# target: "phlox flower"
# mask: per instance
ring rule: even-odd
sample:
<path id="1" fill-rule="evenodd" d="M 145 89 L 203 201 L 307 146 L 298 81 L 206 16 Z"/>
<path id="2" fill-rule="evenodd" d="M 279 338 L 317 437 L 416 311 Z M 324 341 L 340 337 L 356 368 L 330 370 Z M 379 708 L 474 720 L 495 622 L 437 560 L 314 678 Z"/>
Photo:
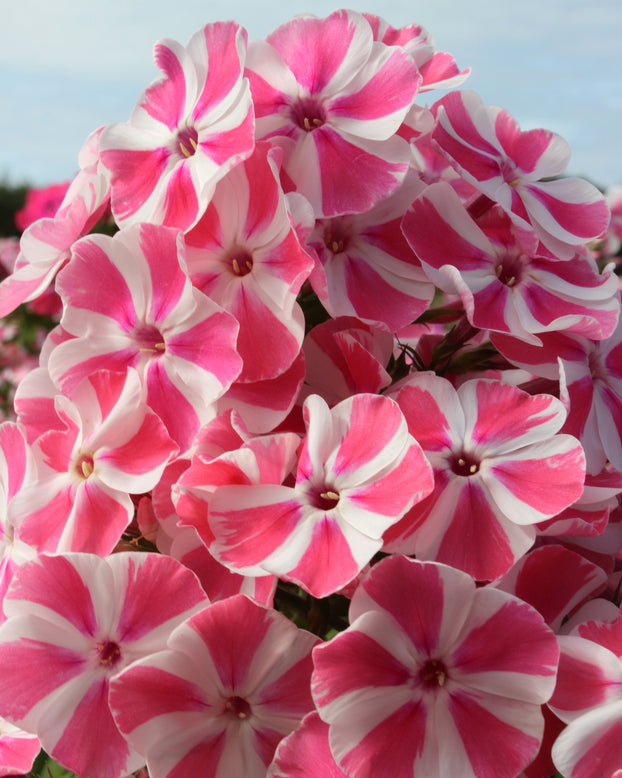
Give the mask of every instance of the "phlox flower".
<path id="1" fill-rule="evenodd" d="M 622 185 L 609 187 L 605 193 L 605 198 L 611 212 L 611 220 L 605 235 L 601 236 L 603 240 L 603 245 L 602 252 L 606 257 L 614 255 L 618 253 L 622 245 Z"/>
<path id="2" fill-rule="evenodd" d="M 87 237 L 75 244 L 73 260 L 59 274 L 57 286 L 65 305 L 61 325 L 68 337 L 50 352 L 48 366 L 53 379 L 68 393 L 82 378 L 99 369 L 124 370 L 129 366 L 136 369 L 146 390 L 146 402 L 160 417 L 183 452 L 200 426 L 215 415 L 214 403 L 241 370 L 241 360 L 235 348 L 238 326 L 233 317 L 192 286 L 186 270 L 183 237 L 178 230 L 157 225 L 141 224 L 122 229 L 112 237 L 97 235 Z"/>
<path id="3" fill-rule="evenodd" d="M 412 24 L 399 29 L 393 27 L 380 17 L 368 13 L 363 14 L 370 24 L 374 33 L 374 39 L 391 46 L 401 46 L 408 52 L 417 66 L 421 79 L 419 93 L 439 88 L 444 89 L 455 87 L 464 82 L 470 73 L 470 68 L 460 71 L 452 55 L 445 52 L 437 52 L 432 38 L 426 29 L 420 25 Z"/>
<path id="4" fill-rule="evenodd" d="M 255 382 L 274 378 L 290 367 L 299 352 L 304 334 L 304 316 L 295 298 L 313 266 L 313 260 L 300 244 L 290 220 L 285 198 L 278 179 L 278 167 L 275 160 L 281 154 L 266 142 L 258 143 L 252 156 L 229 173 L 219 182 L 205 214 L 186 236 L 188 270 L 193 284 L 234 316 L 240 325 L 237 349 L 243 361 L 242 371 L 237 380 L 241 382 Z"/>
<path id="5" fill-rule="evenodd" d="M 560 177 L 567 165 L 570 157 L 570 147 L 560 135 L 543 129 L 521 131 L 513 117 L 504 109 L 494 106 L 486 106 L 474 91 L 466 90 L 448 94 L 435 103 L 437 122 L 433 137 L 437 145 L 463 177 L 491 200 L 499 203 L 518 227 L 532 229 L 545 246 L 559 259 L 571 259 L 575 252 L 574 247 L 597 237 L 605 230 L 609 221 L 609 209 L 597 188 L 583 179 L 564 177 L 548 181 L 541 179 Z"/>
<path id="6" fill-rule="evenodd" d="M 400 230 L 400 223 L 411 202 L 426 187 L 414 176 L 407 179 L 400 189 L 364 213 L 338 216 L 328 219 L 318 219 L 315 228 L 307 240 L 318 256 L 319 266 L 310 279 L 316 293 L 331 316 L 353 316 L 391 333 L 413 322 L 428 306 L 434 294 L 434 287 Z"/>
<path id="7" fill-rule="evenodd" d="M 215 491 L 209 500 L 209 525 L 214 537 L 209 549 L 223 564 L 245 574 L 262 575 L 268 572 L 297 583 L 314 596 L 323 597 L 338 590 L 354 578 L 382 546 L 382 533 L 433 488 L 430 468 L 416 441 L 408 434 L 404 418 L 394 402 L 380 395 L 358 394 L 339 403 L 331 409 L 317 394 L 307 397 L 303 410 L 307 431 L 299 455 L 294 486 L 261 484 L 223 485 Z"/>
<path id="8" fill-rule="evenodd" d="M 310 693 L 311 650 L 319 638 L 298 628 L 283 615 L 256 603 L 244 595 L 236 595 L 206 607 L 172 632 L 166 648 L 137 662 L 112 681 L 110 699 L 116 722 L 133 747 L 145 755 L 151 778 L 173 778 L 198 774 L 206 778 L 263 778 L 279 741 L 296 728 L 303 717 L 314 708 Z"/>
<path id="9" fill-rule="evenodd" d="M 608 461 L 618 472 L 622 472 L 622 319 L 608 339 L 596 341 L 570 333 L 546 333 L 540 336 L 543 346 L 529 346 L 504 335 L 493 334 L 493 344 L 507 359 L 539 376 L 560 381 L 561 394 L 568 409 L 568 417 L 563 430 L 580 439 L 585 452 L 587 473 L 594 475 L 600 473 Z"/>
<path id="10" fill-rule="evenodd" d="M 478 580 L 493 580 L 504 574 L 532 546 L 536 533 L 535 524 L 558 513 L 575 501 L 582 492 L 585 470 L 584 454 L 578 441 L 569 435 L 558 434 L 566 415 L 562 403 L 553 396 L 543 394 L 532 396 L 513 386 L 492 380 L 476 379 L 465 382 L 456 390 L 447 379 L 428 373 L 421 373 L 409 377 L 394 395 L 407 420 L 409 430 L 422 447 L 434 470 L 434 489 L 430 496 L 413 507 L 400 522 L 385 533 L 385 550 L 416 554 L 418 558 L 434 559 L 465 571 Z"/>
<path id="11" fill-rule="evenodd" d="M 234 22 L 217 22 L 206 26 L 194 34 L 185 48 L 173 40 L 163 39 L 154 46 L 155 62 L 164 75 L 144 92 L 127 123 L 115 123 L 105 129 L 100 139 L 101 161 L 110 171 L 112 186 L 112 210 L 118 224 L 125 225 L 146 221 L 188 230 L 205 210 L 217 181 L 253 151 L 253 109 L 247 80 L 242 76 L 247 38 L 246 31 Z"/>
<path id="12" fill-rule="evenodd" d="M 313 650 L 312 692 L 319 715 L 329 726 L 329 745 L 338 765 L 350 778 L 370 778 L 378 775 L 474 778 L 489 775 L 499 778 L 514 778 L 537 754 L 543 730 L 541 708 L 553 691 L 559 651 L 554 635 L 534 608 L 505 593 L 488 587 L 476 588 L 475 582 L 465 573 L 440 564 L 395 556 L 379 561 L 363 579 L 350 602 L 350 627 Z"/>
<path id="13" fill-rule="evenodd" d="M 104 555 L 111 552 L 134 513 L 134 505 L 129 495 L 147 492 L 156 485 L 167 463 L 178 451 L 158 416 L 145 405 L 140 379 L 131 367 L 126 373 L 98 371 L 78 384 L 69 397 L 56 393 L 53 400 L 57 420 L 49 430 L 38 437 L 31 447 L 37 470 L 36 477 L 15 496 L 12 507 L 20 538 L 41 550 L 85 551 Z"/>
<path id="14" fill-rule="evenodd" d="M 176 485 L 182 478 L 194 459 L 200 457 L 205 460 L 216 459 L 226 452 L 237 449 L 250 437 L 238 414 L 233 411 L 227 411 L 204 426 L 197 434 L 191 450 L 182 458 L 178 458 L 167 467 L 160 481 L 152 491 L 152 510 L 158 525 L 155 542 L 160 552 L 177 559 L 197 575 L 204 590 L 212 602 L 240 593 L 246 594 L 262 604 L 272 605 L 276 581 L 275 576 L 251 577 L 237 574 L 218 562 L 210 553 L 193 525 L 183 526 L 172 497 L 178 502 Z"/>
<path id="15" fill-rule="evenodd" d="M 0 776 L 13 776 L 29 772 L 41 748 L 41 744 L 36 736 L 22 730 L 4 719 L 0 719 Z"/>
<path id="16" fill-rule="evenodd" d="M 553 744 L 552 757 L 556 768 L 568 778 L 615 778 L 622 769 L 622 748 L 620 736 L 622 725 L 622 619 L 617 607 L 612 602 L 594 600 L 584 610 L 599 604 L 598 613 L 594 619 L 577 614 L 578 623 L 567 634 L 559 635 L 560 659 L 557 683 L 549 704 L 554 712 L 568 725 Z"/>
<path id="17" fill-rule="evenodd" d="M 97 138 L 100 131 L 96 130 L 88 137 L 79 154 L 80 171 L 72 182 L 54 215 L 40 218 L 28 226 L 20 238 L 20 249 L 12 273 L 0 285 L 0 317 L 8 315 L 22 303 L 33 300 L 43 293 L 54 278 L 57 272 L 70 258 L 73 244 L 82 236 L 86 235 L 108 209 L 110 190 L 109 179 L 106 172 L 99 166 L 96 152 Z"/>
<path id="18" fill-rule="evenodd" d="M 130 747 L 115 725 L 108 704 L 108 691 L 111 678 L 133 661 L 163 648 L 172 629 L 207 601 L 194 575 L 171 558 L 147 553 L 119 553 L 105 559 L 89 554 L 70 553 L 56 556 L 43 555 L 18 569 L 4 603 L 7 620 L 0 628 L 0 662 L 12 672 L 3 672 L 0 681 L 0 714 L 38 736 L 45 751 L 71 771 L 94 778 L 120 778 L 144 764 L 144 758 Z"/>
<path id="19" fill-rule="evenodd" d="M 329 727 L 319 716 L 315 711 L 306 716 L 298 728 L 279 743 L 273 761 L 270 766 L 266 778 L 308 778 L 312 776 L 316 778 L 348 778 L 335 761 L 330 748 L 328 739 Z"/>
<path id="20" fill-rule="evenodd" d="M 389 362 L 393 347 L 393 339 L 390 334 L 373 328 L 353 317 L 339 317 L 319 324 L 308 333 L 303 344 L 306 368 L 304 394 L 319 394 L 331 406 L 357 393 L 377 393 L 391 383 L 391 378 L 385 369 Z"/>
<path id="21" fill-rule="evenodd" d="M 420 79 L 416 66 L 402 49 L 374 41 L 371 27 L 362 14 L 340 9 L 323 19 L 307 15 L 295 18 L 271 33 L 265 41 L 250 41 L 246 65 L 255 107 L 257 137 L 277 142 L 284 150 L 284 179 L 308 199 L 318 217 L 329 217 L 339 214 L 366 211 L 397 188 L 407 172 L 409 151 L 407 142 L 395 135 L 416 94 Z"/>
<path id="22" fill-rule="evenodd" d="M 539 345 L 540 341 L 536 333 L 554 330 L 574 332 L 596 340 L 609 337 L 617 324 L 620 305 L 617 277 L 611 264 L 601 276 L 591 254 L 586 247 L 578 247 L 571 262 L 558 262 L 538 254 L 538 247 L 530 244 L 513 226 L 508 216 L 495 206 L 476 222 L 470 216 L 449 183 L 430 185 L 412 204 L 401 223 L 405 237 L 417 255 L 431 281 L 446 293 L 459 294 L 469 321 L 480 329 L 503 332 Z"/>
<path id="23" fill-rule="evenodd" d="M 601 593 L 606 583 L 606 575 L 604 570 L 578 554 L 560 545 L 546 545 L 532 550 L 518 561 L 507 574 L 494 584 L 494 587 L 512 594 L 536 608 L 554 632 L 558 632 L 564 619 L 588 599 Z"/>
<path id="24" fill-rule="evenodd" d="M 219 398 L 216 404 L 218 414 L 233 409 L 238 413 L 252 434 L 265 434 L 271 432 L 287 419 L 299 396 L 305 375 L 305 360 L 301 350 L 287 369 L 273 378 L 253 382 L 245 381 L 234 381 L 227 391 Z"/>
<path id="25" fill-rule="evenodd" d="M 228 485 L 273 484 L 280 485 L 294 469 L 297 460 L 296 453 L 301 441 L 296 433 L 280 433 L 250 439 L 238 448 L 226 452 L 215 458 L 208 458 L 198 452 L 193 456 L 190 464 L 173 487 L 172 496 L 181 525 L 194 527 L 207 548 L 216 539 L 209 525 L 209 506 L 211 498 L 218 488 Z"/>
<path id="26" fill-rule="evenodd" d="M 13 499 L 22 490 L 32 484 L 36 477 L 34 461 L 24 435 L 23 427 L 10 421 L 0 425 L 0 604 L 5 595 L 16 568 L 33 558 L 36 554 L 35 549 L 21 539 L 13 517 Z M 6 618 L 0 607 L 0 623 Z"/>

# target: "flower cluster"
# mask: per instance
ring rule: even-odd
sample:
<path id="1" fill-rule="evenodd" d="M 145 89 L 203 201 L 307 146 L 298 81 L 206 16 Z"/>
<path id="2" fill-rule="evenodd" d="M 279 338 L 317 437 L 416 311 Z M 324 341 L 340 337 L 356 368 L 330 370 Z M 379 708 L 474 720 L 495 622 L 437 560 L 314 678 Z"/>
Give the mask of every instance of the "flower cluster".
<path id="1" fill-rule="evenodd" d="M 187 778 L 370 778 L 374 776 L 545 778 L 560 769 L 567 778 L 607 778 L 622 772 L 622 622 L 617 602 L 622 568 L 622 337 L 615 237 L 606 200 L 590 182 L 562 176 L 570 154 L 564 139 L 546 130 L 522 131 L 506 110 L 485 104 L 473 91 L 449 91 L 429 105 L 427 92 L 457 88 L 469 75 L 417 25 L 395 29 L 379 18 L 342 9 L 325 18 L 298 16 L 259 41 L 234 22 L 209 23 L 184 45 L 166 38 L 154 46 L 161 77 L 145 90 L 128 120 L 94 130 L 79 154 L 80 171 L 50 211 L 25 222 L 14 264 L 0 286 L 0 316 L 55 289 L 63 311 L 42 345 L 38 366 L 23 377 L 15 391 L 13 419 L 0 425 L 0 665 L 0 775 L 28 771 L 39 748 L 80 778 Z"/>

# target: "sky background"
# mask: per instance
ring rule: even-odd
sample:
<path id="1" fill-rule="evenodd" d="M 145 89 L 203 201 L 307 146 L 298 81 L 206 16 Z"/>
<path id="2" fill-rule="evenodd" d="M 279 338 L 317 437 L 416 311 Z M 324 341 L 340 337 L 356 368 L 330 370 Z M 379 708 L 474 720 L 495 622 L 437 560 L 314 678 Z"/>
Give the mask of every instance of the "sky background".
<path id="1" fill-rule="evenodd" d="M 89 133 L 100 125 L 126 120 L 142 91 L 160 74 L 152 60 L 152 45 L 160 38 L 174 38 L 185 45 L 195 31 L 210 21 L 234 19 L 247 28 L 250 38 L 261 38 L 296 14 L 308 12 L 323 17 L 340 6 L 325 0 L 288 0 L 129 0 L 12 0 L 0 14 L 0 179 L 1 183 L 43 185 L 72 178 L 77 168 L 77 152 Z M 572 157 L 567 174 L 585 176 L 601 187 L 622 183 L 622 0 L 428 0 L 427 4 L 401 0 L 365 0 L 365 6 L 347 6 L 381 15 L 395 27 L 413 23 L 424 25 L 435 40 L 438 50 L 452 52 L 460 68 L 471 67 L 473 72 L 462 88 L 475 89 L 486 103 L 504 106 L 525 129 L 544 127 L 562 134 L 571 145 Z M 432 102 L 444 93 L 435 91 L 419 97 L 419 103 Z"/>

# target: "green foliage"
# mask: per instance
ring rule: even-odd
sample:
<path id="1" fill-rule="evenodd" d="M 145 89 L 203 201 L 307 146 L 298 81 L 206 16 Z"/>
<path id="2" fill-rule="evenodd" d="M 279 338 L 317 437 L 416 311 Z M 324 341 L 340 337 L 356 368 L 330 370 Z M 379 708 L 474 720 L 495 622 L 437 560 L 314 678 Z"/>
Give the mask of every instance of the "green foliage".
<path id="1" fill-rule="evenodd" d="M 26 193 L 29 187 L 27 185 L 11 186 L 5 183 L 0 183 L 0 237 L 17 236 L 20 234 L 14 222 L 14 214 L 23 207 L 25 200 Z"/>
<path id="2" fill-rule="evenodd" d="M 32 770 L 28 775 L 28 778 L 77 778 L 73 773 L 67 770 L 52 760 L 45 752 L 41 751 L 34 764 Z"/>

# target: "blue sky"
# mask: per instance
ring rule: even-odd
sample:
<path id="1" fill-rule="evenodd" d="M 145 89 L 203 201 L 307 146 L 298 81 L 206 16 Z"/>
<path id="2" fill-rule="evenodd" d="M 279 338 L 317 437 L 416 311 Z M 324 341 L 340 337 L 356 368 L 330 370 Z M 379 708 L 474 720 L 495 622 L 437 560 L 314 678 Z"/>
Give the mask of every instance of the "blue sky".
<path id="1" fill-rule="evenodd" d="M 14 0 L 2 14 L 0 29 L 0 180 L 41 185 L 70 178 L 75 173 L 77 152 L 90 131 L 103 124 L 126 120 L 143 89 L 159 75 L 151 56 L 153 43 L 164 36 L 185 43 L 193 33 L 209 21 L 233 18 L 248 29 L 249 37 L 261 38 L 296 13 L 310 12 L 322 17 L 339 6 L 327 1 L 237 0 L 105 0 Z M 369 0 L 355 9 L 380 14 L 395 27 L 414 22 L 425 26 L 434 38 L 438 49 L 451 52 L 461 67 L 471 66 L 472 74 L 464 86 L 476 90 L 486 103 L 503 106 L 516 118 L 524 129 L 540 126 L 559 132 L 570 144 L 573 154 L 567 173 L 587 177 L 602 187 L 622 183 L 622 2 L 618 0 L 525 0 L 503 3 L 486 0 L 434 0 L 418 4 L 401 0 Z M 436 100 L 436 92 L 420 100 Z"/>

